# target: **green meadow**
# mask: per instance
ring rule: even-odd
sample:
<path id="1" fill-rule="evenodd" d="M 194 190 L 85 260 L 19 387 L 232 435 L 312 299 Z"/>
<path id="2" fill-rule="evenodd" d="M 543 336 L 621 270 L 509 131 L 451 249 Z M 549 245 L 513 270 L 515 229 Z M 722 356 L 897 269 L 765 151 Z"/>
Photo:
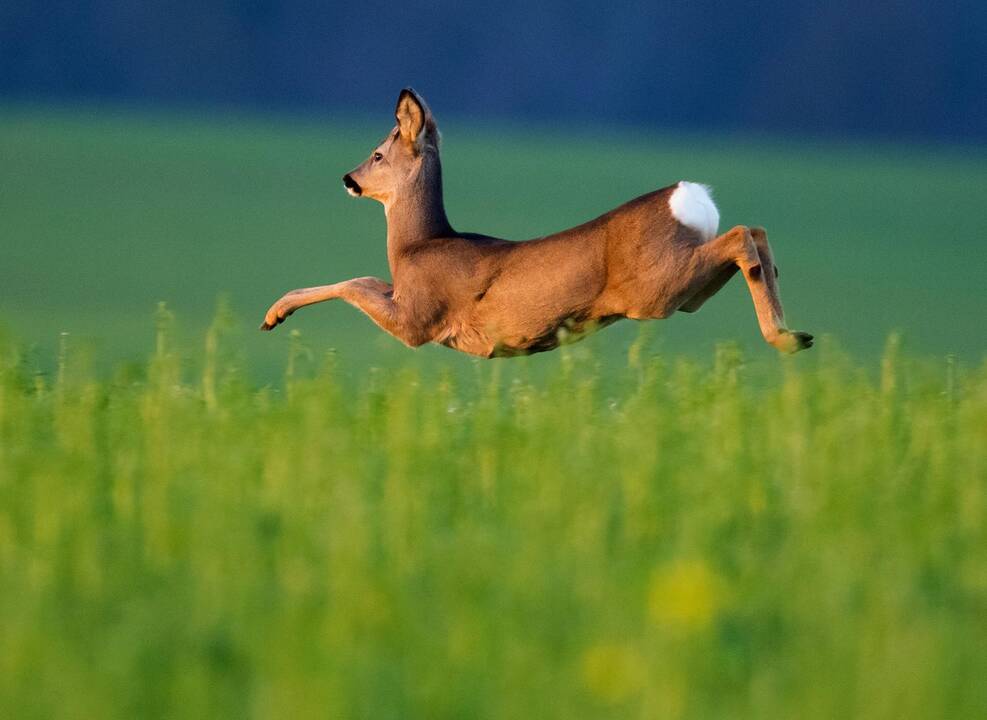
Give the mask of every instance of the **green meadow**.
<path id="1" fill-rule="evenodd" d="M 391 125 L 388 107 L 377 117 L 360 122 L 169 115 L 0 108 L 0 324 L 37 349 L 38 361 L 50 367 L 60 333 L 68 332 L 104 366 L 145 357 L 155 306 L 163 300 L 175 311 L 192 344 L 208 324 L 219 296 L 225 296 L 247 330 L 259 324 L 267 307 L 285 291 L 370 274 L 387 276 L 383 211 L 377 203 L 346 196 L 340 177 L 364 159 Z M 710 183 L 721 211 L 721 227 L 758 224 L 767 227 L 781 271 L 781 287 L 789 319 L 796 328 L 837 336 L 848 350 L 874 359 L 891 331 L 902 332 L 906 345 L 921 355 L 955 355 L 976 362 L 984 356 L 985 261 L 987 157 L 983 150 L 677 136 L 599 129 L 557 134 L 544 129 L 500 128 L 466 121 L 443 123 L 446 206 L 454 227 L 516 239 L 535 237 L 583 222 L 633 197 L 684 178 Z M 664 350 L 708 357 L 718 341 L 736 341 L 759 357 L 764 353 L 747 290 L 740 280 L 732 282 L 697 315 L 671 318 L 653 330 Z M 362 367 L 396 348 L 356 311 L 340 304 L 312 307 L 296 314 L 285 327 L 299 329 L 318 349 L 333 347 Z M 241 343 L 259 377 L 275 378 L 283 362 L 286 341 L 283 327 L 272 335 L 245 333 Z M 623 351 L 638 333 L 632 323 L 622 323 L 587 341 L 593 352 Z M 449 349 L 428 347 L 419 353 L 430 363 L 463 364 Z"/>
<path id="2" fill-rule="evenodd" d="M 515 238 L 532 237 L 586 220 L 635 195 L 684 177 L 713 184 L 724 222 L 766 225 L 781 269 L 781 289 L 791 324 L 821 337 L 815 349 L 781 358 L 760 341 L 747 289 L 736 280 L 697 314 L 655 323 L 620 323 L 576 345 L 529 358 L 481 362 L 442 348 L 405 349 L 346 305 L 303 309 L 272 334 L 255 331 L 267 306 L 287 289 L 386 271 L 381 208 L 346 197 L 338 181 L 389 127 L 387 121 L 314 121 L 7 108 L 0 118 L 0 718 L 725 718 L 982 718 L 987 710 L 987 349 L 983 333 L 987 157 L 961 149 L 674 136 L 444 124 L 447 209 L 455 226 Z"/>

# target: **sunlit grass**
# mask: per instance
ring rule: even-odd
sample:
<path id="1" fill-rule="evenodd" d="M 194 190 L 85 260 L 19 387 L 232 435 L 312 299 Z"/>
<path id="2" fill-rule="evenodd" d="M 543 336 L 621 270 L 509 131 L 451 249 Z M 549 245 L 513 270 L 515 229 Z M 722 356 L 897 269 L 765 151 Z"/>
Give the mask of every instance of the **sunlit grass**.
<path id="1" fill-rule="evenodd" d="M 577 346 L 554 354 L 552 372 L 532 379 L 510 361 L 477 362 L 469 373 L 423 372 L 412 367 L 349 372 L 295 340 L 283 382 L 256 388 L 233 346 L 229 315 L 220 312 L 191 364 L 175 349 L 169 314 L 162 309 L 151 359 L 103 378 L 91 374 L 67 340 L 54 374 L 37 374 L 12 341 L 0 349 L 0 712 L 4 718 L 577 718 L 981 718 L 987 701 L 987 367 L 905 358 L 892 338 L 881 363 L 863 367 L 825 342 L 811 355 L 780 360 L 756 379 L 737 350 L 725 345 L 710 362 L 653 355 L 639 342 L 623 364 L 600 364 Z"/>

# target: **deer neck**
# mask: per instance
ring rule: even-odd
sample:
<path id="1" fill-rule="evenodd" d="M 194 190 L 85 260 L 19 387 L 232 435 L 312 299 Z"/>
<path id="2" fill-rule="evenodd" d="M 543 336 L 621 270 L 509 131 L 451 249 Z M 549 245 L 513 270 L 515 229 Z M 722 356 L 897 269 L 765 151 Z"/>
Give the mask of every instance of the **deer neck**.
<path id="1" fill-rule="evenodd" d="M 440 161 L 436 156 L 428 155 L 423 160 L 422 165 L 414 176 L 408 180 L 407 185 L 385 207 L 387 226 L 387 248 L 389 265 L 393 276 L 403 250 L 413 245 L 432 238 L 448 236 L 453 233 L 444 208 Z"/>

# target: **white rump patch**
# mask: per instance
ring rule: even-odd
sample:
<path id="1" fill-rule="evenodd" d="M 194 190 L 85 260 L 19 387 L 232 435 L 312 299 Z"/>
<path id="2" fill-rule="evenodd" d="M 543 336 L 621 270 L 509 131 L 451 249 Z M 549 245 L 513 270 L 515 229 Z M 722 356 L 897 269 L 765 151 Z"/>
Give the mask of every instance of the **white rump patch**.
<path id="1" fill-rule="evenodd" d="M 669 198 L 669 207 L 674 217 L 682 224 L 697 231 L 706 242 L 716 236 L 719 224 L 719 213 L 710 195 L 710 190 L 707 186 L 693 182 L 681 181 Z"/>

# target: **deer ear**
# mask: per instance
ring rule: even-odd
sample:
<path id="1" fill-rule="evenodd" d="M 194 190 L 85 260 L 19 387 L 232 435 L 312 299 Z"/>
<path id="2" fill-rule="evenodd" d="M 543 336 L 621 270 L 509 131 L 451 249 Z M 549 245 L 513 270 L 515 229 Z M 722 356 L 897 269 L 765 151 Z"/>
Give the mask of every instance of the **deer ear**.
<path id="1" fill-rule="evenodd" d="M 428 108 L 421 97 L 412 88 L 406 88 L 401 91 L 398 99 L 395 114 L 400 134 L 403 140 L 413 145 L 420 140 L 427 123 L 432 119 Z"/>

